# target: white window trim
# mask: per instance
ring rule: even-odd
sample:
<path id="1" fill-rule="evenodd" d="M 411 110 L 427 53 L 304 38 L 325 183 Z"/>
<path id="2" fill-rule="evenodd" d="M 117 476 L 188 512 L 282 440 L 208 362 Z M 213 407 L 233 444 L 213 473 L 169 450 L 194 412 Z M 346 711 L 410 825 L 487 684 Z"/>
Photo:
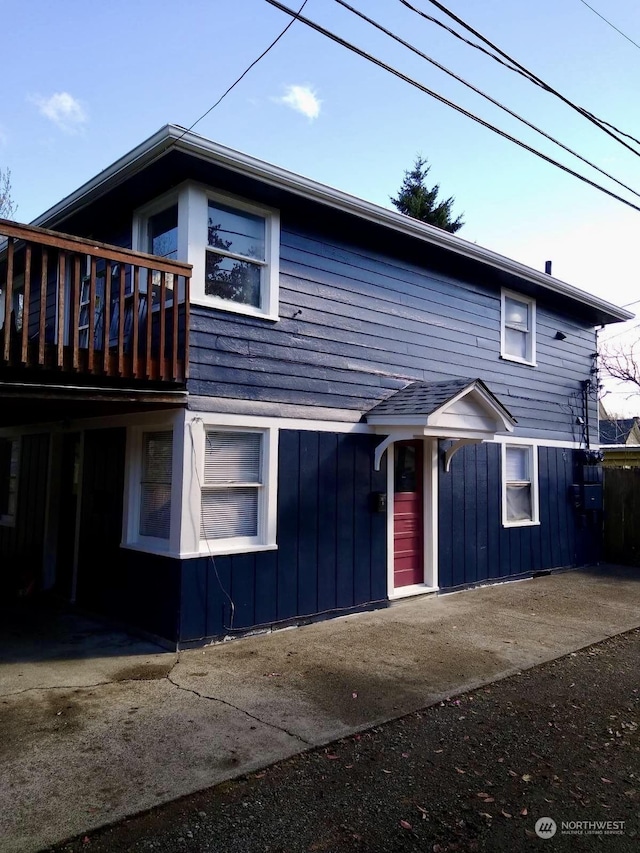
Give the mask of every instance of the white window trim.
<path id="1" fill-rule="evenodd" d="M 256 317 L 272 321 L 279 321 L 279 280 L 280 218 L 278 210 L 192 181 L 185 181 L 175 188 L 154 199 L 134 211 L 132 227 L 132 250 L 148 252 L 147 235 L 148 218 L 178 202 L 178 259 L 190 263 L 193 269 L 190 284 L 190 303 L 213 308 L 227 312 Z M 264 269 L 262 285 L 262 305 L 258 308 L 206 295 L 205 288 L 206 254 L 208 243 L 208 205 L 209 199 L 247 213 L 263 217 L 266 224 L 266 236 Z M 141 274 L 140 281 L 140 292 L 146 292 L 146 282 Z M 180 292 L 179 301 L 184 299 Z"/>
<path id="2" fill-rule="evenodd" d="M 276 541 L 277 521 L 277 485 L 278 429 L 266 426 L 224 425 L 204 417 L 200 422 L 198 441 L 194 440 L 194 446 L 199 445 L 199 453 L 195 454 L 197 489 L 197 508 L 192 505 L 192 520 L 191 525 L 197 533 L 198 540 L 195 550 L 199 555 L 216 555 L 242 553 L 275 549 L 277 545 Z M 210 431 L 237 433 L 242 432 L 260 433 L 263 437 L 262 456 L 261 487 L 259 491 L 258 522 L 258 534 L 254 537 L 234 537 L 223 539 L 200 539 L 201 505 L 204 480 L 204 467 L 206 447 L 206 434 Z"/>
<path id="3" fill-rule="evenodd" d="M 505 442 L 501 444 L 501 473 L 502 525 L 509 528 L 538 526 L 540 524 L 539 503 L 538 453 L 538 445 L 519 441 L 517 442 Z M 507 501 L 506 454 L 509 447 L 520 449 L 525 448 L 529 450 L 531 489 L 531 496 L 532 518 L 524 520 L 509 520 L 507 516 Z"/>
<path id="4" fill-rule="evenodd" d="M 188 261 L 193 265 L 191 284 L 191 303 L 206 306 L 233 313 L 246 315 L 274 321 L 279 320 L 279 274 L 280 222 L 279 211 L 273 208 L 258 204 L 228 193 L 212 190 L 202 185 L 190 183 L 188 187 L 189 247 Z M 261 307 L 249 306 L 205 294 L 205 267 L 208 242 L 208 201 L 213 201 L 265 219 L 266 232 L 264 272 L 262 278 Z"/>
<path id="5" fill-rule="evenodd" d="M 0 514 L 0 526 L 12 528 L 16 526 L 17 509 L 17 505 L 20 487 L 20 474 L 21 464 L 22 444 L 20 436 L 14 436 L 8 435 L 2 437 L 6 440 L 17 443 L 17 470 L 15 496 L 16 504 L 16 510 L 14 514 Z"/>
<path id="6" fill-rule="evenodd" d="M 500 326 L 501 339 L 500 343 L 501 349 L 500 358 L 529 366 L 537 366 L 536 359 L 536 300 L 517 292 L 505 289 L 501 290 L 501 303 Z M 530 326 L 529 330 L 531 359 L 526 359 L 507 353 L 506 348 L 506 310 L 505 301 L 507 297 L 518 301 L 527 304 L 529 308 Z"/>
<path id="7" fill-rule="evenodd" d="M 127 479 L 123 515 L 123 547 L 159 554 L 176 556 L 179 551 L 179 538 L 180 534 L 178 509 L 180 505 L 182 466 L 180 442 L 176 440 L 178 431 L 172 421 L 165 420 L 141 425 L 132 426 L 127 429 L 126 472 Z M 143 468 L 143 434 L 151 432 L 164 432 L 173 431 L 172 466 L 171 507 L 169 539 L 140 535 L 140 525 L 141 483 Z"/>

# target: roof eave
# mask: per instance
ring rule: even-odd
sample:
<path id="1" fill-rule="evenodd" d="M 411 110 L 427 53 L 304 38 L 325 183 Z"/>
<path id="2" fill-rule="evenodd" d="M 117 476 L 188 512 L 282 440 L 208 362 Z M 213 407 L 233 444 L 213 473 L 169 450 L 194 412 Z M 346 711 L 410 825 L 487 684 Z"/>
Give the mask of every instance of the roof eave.
<path id="1" fill-rule="evenodd" d="M 164 153 L 171 147 L 208 159 L 212 157 L 227 169 L 258 179 L 275 187 L 380 225 L 483 264 L 538 286 L 545 290 L 578 302 L 596 312 L 602 324 L 632 319 L 634 314 L 569 284 L 448 232 L 315 181 L 222 145 L 175 125 L 166 125 L 155 134 L 33 221 L 33 225 L 49 225 L 66 217 L 72 211 L 89 203 L 110 185 L 116 185 Z"/>

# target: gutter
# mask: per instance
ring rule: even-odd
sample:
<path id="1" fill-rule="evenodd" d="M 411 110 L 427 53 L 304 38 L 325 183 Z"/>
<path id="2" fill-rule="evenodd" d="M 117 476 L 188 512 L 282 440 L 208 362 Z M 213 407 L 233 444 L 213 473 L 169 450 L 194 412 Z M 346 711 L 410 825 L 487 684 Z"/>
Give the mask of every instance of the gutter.
<path id="1" fill-rule="evenodd" d="M 611 321 L 625 321 L 634 318 L 634 314 L 565 282 L 435 227 L 328 186 L 209 140 L 202 136 L 175 125 L 167 125 L 77 190 L 33 221 L 34 225 L 51 227 L 56 222 L 89 203 L 108 189 L 121 183 L 127 178 L 174 148 L 216 163 L 231 171 L 254 178 L 275 187 L 409 236 L 488 266 L 533 284 L 547 291 L 576 301 L 609 317 Z"/>

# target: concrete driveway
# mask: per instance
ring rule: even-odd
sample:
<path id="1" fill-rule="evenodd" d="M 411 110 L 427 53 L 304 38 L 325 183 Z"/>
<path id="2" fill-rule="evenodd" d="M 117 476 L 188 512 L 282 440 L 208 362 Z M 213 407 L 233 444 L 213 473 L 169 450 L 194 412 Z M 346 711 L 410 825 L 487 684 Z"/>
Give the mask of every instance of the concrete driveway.
<path id="1" fill-rule="evenodd" d="M 74 835 L 240 774 L 250 772 L 293 754 L 418 709 L 449 696 L 498 679 L 640 625 L 640 570 L 601 566 L 448 595 L 405 599 L 384 610 L 353 615 L 300 628 L 172 654 L 93 622 L 64 615 L 28 626 L 10 624 L 0 632 L 0 848 L 7 853 L 36 851 Z"/>

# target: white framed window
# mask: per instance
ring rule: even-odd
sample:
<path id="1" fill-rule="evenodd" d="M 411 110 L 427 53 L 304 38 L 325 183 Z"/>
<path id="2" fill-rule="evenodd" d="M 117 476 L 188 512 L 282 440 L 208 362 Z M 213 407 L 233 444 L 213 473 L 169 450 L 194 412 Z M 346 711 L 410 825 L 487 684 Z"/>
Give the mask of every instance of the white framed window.
<path id="1" fill-rule="evenodd" d="M 501 356 L 506 359 L 534 366 L 536 362 L 536 304 L 534 299 L 503 289 L 501 296 Z"/>
<path id="2" fill-rule="evenodd" d="M 141 448 L 142 452 L 140 478 L 139 522 L 138 528 L 139 536 L 168 541 L 170 537 L 173 443 L 173 431 L 169 430 L 142 432 Z"/>
<path id="3" fill-rule="evenodd" d="M 206 425 L 204 429 L 204 448 L 200 481 L 200 550 L 205 553 L 221 553 L 275 547 L 276 511 L 276 479 L 277 431 L 273 429 L 244 428 L 240 429 Z"/>
<path id="4" fill-rule="evenodd" d="M 18 438 L 0 438 L 0 524 L 7 526 L 14 526 L 16 517 L 20 455 L 20 442 Z"/>
<path id="5" fill-rule="evenodd" d="M 179 497 L 176 488 L 176 473 L 174 425 L 163 419 L 147 419 L 146 423 L 128 426 L 127 441 L 125 499 L 123 509 L 123 546 L 155 553 L 166 554 L 177 551 L 176 542 L 177 522 L 180 516 Z"/>
<path id="6" fill-rule="evenodd" d="M 187 180 L 177 188 L 134 211 L 132 249 L 189 262 L 193 267 L 190 288 L 191 303 L 272 320 L 278 320 L 280 223 L 278 210 Z M 141 277 L 141 293 L 146 290 Z"/>
<path id="7" fill-rule="evenodd" d="M 502 522 L 504 526 L 523 526 L 539 524 L 538 456 L 536 446 L 523 444 L 502 444 Z"/>

